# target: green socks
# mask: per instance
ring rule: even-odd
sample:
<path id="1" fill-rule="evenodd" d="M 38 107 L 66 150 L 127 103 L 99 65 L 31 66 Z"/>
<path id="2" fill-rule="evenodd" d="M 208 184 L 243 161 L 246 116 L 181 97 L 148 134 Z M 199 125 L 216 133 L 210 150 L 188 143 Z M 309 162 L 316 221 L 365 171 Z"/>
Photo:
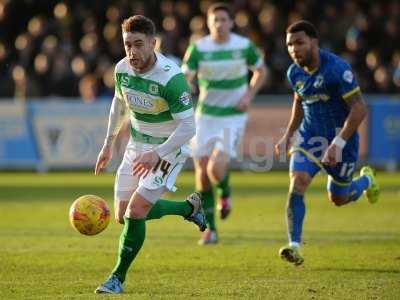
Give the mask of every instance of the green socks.
<path id="1" fill-rule="evenodd" d="M 117 263 L 112 273 L 118 277 L 123 284 L 128 270 L 131 264 L 135 258 L 142 246 L 145 238 L 145 219 L 132 219 L 124 216 L 125 225 L 120 237 L 119 250 L 119 255 Z"/>
<path id="2" fill-rule="evenodd" d="M 151 209 L 145 219 L 132 219 L 124 216 L 125 225 L 120 237 L 119 250 L 119 255 L 117 263 L 112 273 L 118 277 L 123 284 L 128 270 L 131 264 L 142 247 L 145 237 L 146 226 L 145 225 L 146 220 L 154 219 L 158 219 L 166 215 L 179 215 L 185 217 L 189 216 L 193 210 L 192 204 L 187 201 L 169 201 L 160 199 Z"/>
<path id="3" fill-rule="evenodd" d="M 210 191 L 200 192 L 203 200 L 203 207 L 205 212 L 208 228 L 211 230 L 216 230 L 215 221 L 215 202 L 213 193 L 212 189 L 208 190 Z"/>
<path id="4" fill-rule="evenodd" d="M 187 201 L 172 201 L 160 199 L 157 202 L 151 209 L 148 214 L 146 218 L 146 220 L 157 219 L 167 215 L 177 215 L 185 217 L 189 216 L 192 212 L 193 208 L 192 204 Z"/>
<path id="5" fill-rule="evenodd" d="M 231 193 L 231 189 L 229 183 L 229 171 L 227 171 L 225 176 L 222 181 L 221 181 L 216 185 L 217 191 L 218 196 L 221 197 L 226 198 L 224 197 L 229 197 Z"/>

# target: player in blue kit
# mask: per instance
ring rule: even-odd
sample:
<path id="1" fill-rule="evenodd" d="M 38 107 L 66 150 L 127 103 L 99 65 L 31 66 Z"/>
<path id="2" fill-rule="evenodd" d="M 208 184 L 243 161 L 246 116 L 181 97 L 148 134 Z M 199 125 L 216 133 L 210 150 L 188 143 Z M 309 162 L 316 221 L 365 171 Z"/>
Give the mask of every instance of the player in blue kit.
<path id="1" fill-rule="evenodd" d="M 304 194 L 315 175 L 321 170 L 328 174 L 327 190 L 329 199 L 338 207 L 358 200 L 364 191 L 369 202 L 374 203 L 378 201 L 379 195 L 379 187 L 376 181 L 374 171 L 368 166 L 363 167 L 360 172 L 360 177 L 353 179 L 353 174 L 357 163 L 359 138 L 356 131 L 367 113 L 367 108 L 352 70 L 348 63 L 341 58 L 318 47 L 318 34 L 313 24 L 306 21 L 299 21 L 286 28 L 286 43 L 289 54 L 294 62 L 288 69 L 287 76 L 294 92 L 294 96 L 291 117 L 285 133 L 281 139 L 274 147 L 277 154 L 287 153 L 290 145 L 290 183 L 286 214 L 287 220 L 289 244 L 281 248 L 279 252 L 281 258 L 296 265 L 302 264 L 304 260 L 300 252 L 300 247 L 303 221 L 305 213 Z"/>

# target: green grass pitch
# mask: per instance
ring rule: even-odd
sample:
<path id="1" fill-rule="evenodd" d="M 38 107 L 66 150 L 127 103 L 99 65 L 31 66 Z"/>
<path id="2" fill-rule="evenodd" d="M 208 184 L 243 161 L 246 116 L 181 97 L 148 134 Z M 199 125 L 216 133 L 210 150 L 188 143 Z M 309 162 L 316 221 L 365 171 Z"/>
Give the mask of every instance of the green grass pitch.
<path id="1" fill-rule="evenodd" d="M 98 177 L 88 173 L 0 173 L 0 299 L 195 299 L 400 299 L 400 174 L 378 174 L 382 190 L 380 202 L 372 206 L 364 199 L 339 209 L 327 201 L 325 189 L 326 179 L 322 174 L 316 178 L 306 196 L 307 211 L 304 228 L 304 266 L 295 267 L 280 260 L 277 253 L 279 248 L 286 243 L 284 212 L 288 185 L 287 174 L 282 172 L 264 173 L 232 173 L 234 209 L 227 221 L 219 221 L 220 243 L 214 246 L 201 247 L 197 245 L 199 234 L 195 226 L 179 217 L 167 217 L 147 222 L 146 242 L 129 273 L 125 286 L 125 294 L 121 296 L 95 295 L 93 291 L 107 276 L 114 265 L 121 226 L 112 221 L 103 233 L 92 237 L 82 236 L 71 228 L 68 221 L 68 209 L 73 200 L 82 194 L 96 194 L 106 199 L 112 205 L 113 176 L 109 174 Z M 170 198 L 181 199 L 193 189 L 193 174 L 185 171 L 176 183 L 180 190 Z"/>

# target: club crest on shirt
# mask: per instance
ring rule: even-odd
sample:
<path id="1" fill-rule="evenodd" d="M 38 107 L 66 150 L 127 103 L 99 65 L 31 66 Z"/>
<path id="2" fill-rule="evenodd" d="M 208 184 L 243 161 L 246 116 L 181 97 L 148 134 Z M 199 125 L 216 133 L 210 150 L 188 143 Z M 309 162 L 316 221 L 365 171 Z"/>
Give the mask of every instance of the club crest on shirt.
<path id="1" fill-rule="evenodd" d="M 313 87 L 316 88 L 320 88 L 322 85 L 324 81 L 324 79 L 322 75 L 318 75 L 315 80 L 313 84 Z"/>
<path id="2" fill-rule="evenodd" d="M 149 87 L 149 91 L 151 94 L 158 95 L 158 90 L 159 92 L 158 88 L 158 85 L 156 84 L 150 84 Z"/>
<path id="3" fill-rule="evenodd" d="M 347 83 L 352 83 L 353 79 L 354 79 L 354 75 L 353 74 L 350 70 L 346 70 L 345 72 L 344 70 L 343 77 L 342 75 L 344 81 L 349 82 Z"/>
<path id="4" fill-rule="evenodd" d="M 190 104 L 191 100 L 191 96 L 189 92 L 184 91 L 180 97 L 179 99 L 182 104 L 186 106 Z"/>

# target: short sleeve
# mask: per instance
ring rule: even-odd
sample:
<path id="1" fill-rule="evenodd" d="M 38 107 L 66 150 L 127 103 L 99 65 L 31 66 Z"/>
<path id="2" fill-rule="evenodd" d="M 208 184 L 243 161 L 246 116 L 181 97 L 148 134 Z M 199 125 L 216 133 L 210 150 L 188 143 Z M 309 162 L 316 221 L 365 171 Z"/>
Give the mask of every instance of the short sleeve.
<path id="1" fill-rule="evenodd" d="M 360 89 L 354 74 L 349 64 L 345 62 L 337 63 L 334 69 L 333 83 L 332 89 L 336 90 L 339 95 L 345 100 L 356 93 L 360 91 Z"/>
<path id="2" fill-rule="evenodd" d="M 191 44 L 187 49 L 183 59 L 182 70 L 185 74 L 192 72 L 195 72 L 198 68 L 199 57 L 199 53 L 195 44 Z"/>
<path id="3" fill-rule="evenodd" d="M 262 66 L 263 62 L 263 55 L 262 55 L 260 50 L 257 49 L 257 48 L 252 41 L 249 41 L 249 44 L 246 53 L 246 61 L 248 66 L 252 69 L 258 68 L 258 67 Z"/>
<path id="4" fill-rule="evenodd" d="M 188 83 L 182 73 L 178 73 L 169 80 L 164 90 L 163 95 L 164 98 L 168 103 L 170 111 L 174 119 L 183 119 L 192 115 L 193 115 L 193 104 Z"/>

